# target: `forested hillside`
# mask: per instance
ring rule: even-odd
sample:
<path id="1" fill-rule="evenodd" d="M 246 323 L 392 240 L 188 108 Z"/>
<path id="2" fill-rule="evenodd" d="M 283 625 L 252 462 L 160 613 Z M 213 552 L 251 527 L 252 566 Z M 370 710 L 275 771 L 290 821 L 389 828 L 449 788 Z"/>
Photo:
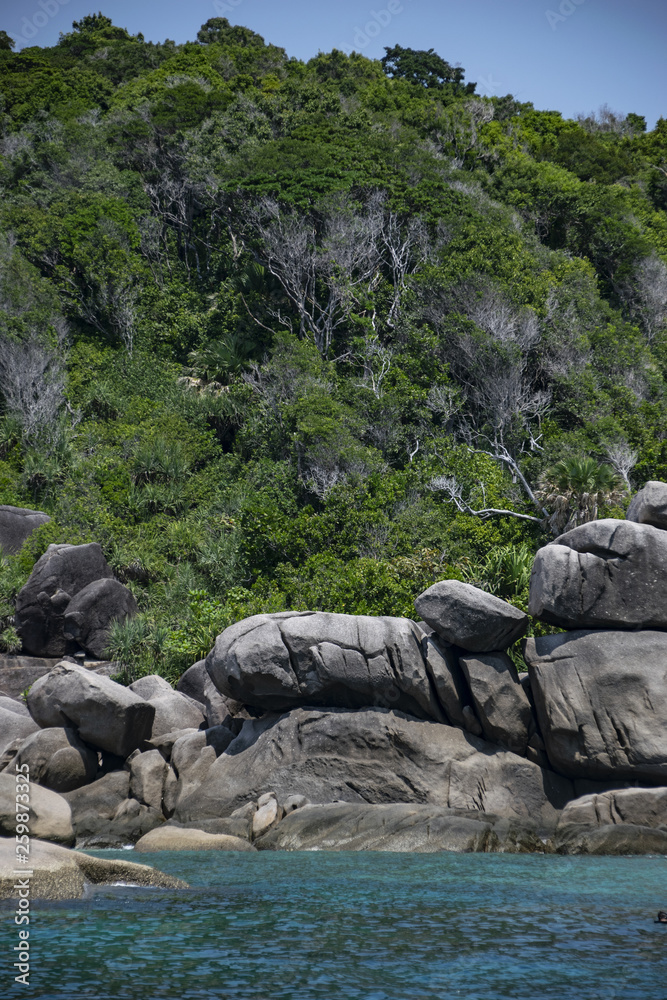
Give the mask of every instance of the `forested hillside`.
<path id="1" fill-rule="evenodd" d="M 44 509 L 52 517 L 0 571 L 0 641 L 8 652 L 19 647 L 11 622 L 13 596 L 48 543 L 99 541 L 116 575 L 134 591 L 142 614 L 113 631 L 111 652 L 133 673 L 157 670 L 172 678 L 208 650 L 220 629 L 249 613 L 294 608 L 412 616 L 414 597 L 437 578 L 463 578 L 524 607 L 532 554 L 569 524 L 624 511 L 632 491 L 649 479 L 667 479 L 667 119 L 648 132 L 640 114 L 601 113 L 574 121 L 508 97 L 483 99 L 462 71 L 436 54 L 393 47 L 382 62 L 334 51 L 303 62 L 221 17 L 207 21 L 191 44 L 147 43 L 98 14 L 84 18 L 52 48 L 14 51 L 11 39 L 0 31 L 0 297 L 0 503 Z"/>

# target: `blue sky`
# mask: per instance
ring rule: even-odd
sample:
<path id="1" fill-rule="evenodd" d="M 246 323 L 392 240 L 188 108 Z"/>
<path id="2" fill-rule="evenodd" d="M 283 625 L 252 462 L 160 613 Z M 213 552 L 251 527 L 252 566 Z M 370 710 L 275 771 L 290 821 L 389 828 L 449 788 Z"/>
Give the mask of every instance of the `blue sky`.
<path id="1" fill-rule="evenodd" d="M 0 27 L 17 40 L 17 49 L 29 45 L 55 45 L 60 31 L 69 31 L 72 21 L 101 8 L 116 23 L 155 42 L 169 37 L 178 42 L 193 40 L 200 25 L 210 17 L 225 16 L 262 34 L 266 40 L 284 47 L 290 55 L 305 59 L 333 48 L 356 49 L 373 58 L 384 55 L 384 46 L 432 47 L 447 60 L 465 67 L 467 80 L 477 81 L 480 93 L 503 95 L 509 92 L 541 109 L 560 109 L 567 116 L 590 112 L 605 103 L 617 111 L 644 114 L 651 128 L 659 116 L 667 117 L 667 0 L 455 0 L 329 0 L 318 4 L 304 0 L 194 0 L 184 3 L 158 0 L 0 0 Z M 20 38 L 30 33 L 30 41 Z"/>

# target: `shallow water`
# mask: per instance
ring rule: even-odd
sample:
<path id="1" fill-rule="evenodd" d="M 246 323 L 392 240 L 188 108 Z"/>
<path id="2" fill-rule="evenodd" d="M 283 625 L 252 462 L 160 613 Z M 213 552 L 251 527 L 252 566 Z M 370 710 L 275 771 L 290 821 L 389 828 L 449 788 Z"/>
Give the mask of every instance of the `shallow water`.
<path id="1" fill-rule="evenodd" d="M 471 1000 L 667 1000 L 667 927 L 652 923 L 659 908 L 667 908 L 667 858 L 566 858 L 545 856 L 361 853 L 269 853 L 181 852 L 137 855 L 129 851 L 103 851 L 98 855 L 141 861 L 186 879 L 193 888 L 179 891 L 116 886 L 97 889 L 89 899 L 73 903 L 33 902 L 31 929 L 32 972 L 30 988 L 13 983 L 9 956 L 16 939 L 7 906 L 1 913 L 1 997 L 33 997 L 42 1000 L 190 1000 L 196 998 L 235 1000 L 412 1000 L 463 998 Z"/>

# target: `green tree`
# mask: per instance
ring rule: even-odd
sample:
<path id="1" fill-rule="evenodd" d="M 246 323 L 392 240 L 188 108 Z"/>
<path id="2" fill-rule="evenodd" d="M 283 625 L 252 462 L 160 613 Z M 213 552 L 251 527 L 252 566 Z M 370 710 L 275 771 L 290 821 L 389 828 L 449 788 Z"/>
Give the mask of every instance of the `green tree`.
<path id="1" fill-rule="evenodd" d="M 454 94 L 474 94 L 476 83 L 464 83 L 465 70 L 461 67 L 451 65 L 438 55 L 433 48 L 426 50 L 416 50 L 396 45 L 392 47 L 385 47 L 385 55 L 381 61 L 385 73 L 393 79 L 404 79 L 428 89 L 445 89 Z"/>

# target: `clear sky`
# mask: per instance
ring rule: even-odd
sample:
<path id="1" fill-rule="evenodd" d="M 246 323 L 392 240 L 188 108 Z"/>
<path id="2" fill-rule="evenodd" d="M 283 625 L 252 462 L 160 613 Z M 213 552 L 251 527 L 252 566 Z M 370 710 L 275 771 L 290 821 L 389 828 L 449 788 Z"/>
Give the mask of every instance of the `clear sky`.
<path id="1" fill-rule="evenodd" d="M 434 48 L 445 60 L 465 66 L 467 80 L 477 81 L 479 93 L 502 95 L 508 93 L 541 109 L 556 109 L 571 117 L 607 104 L 615 111 L 645 115 L 651 128 L 659 116 L 667 117 L 667 0 L 377 0 L 186 0 L 0 0 L 0 27 L 17 41 L 17 50 L 29 44 L 44 46 L 56 44 L 59 32 L 70 30 L 72 21 L 99 9 L 133 34 L 141 31 L 148 40 L 194 40 L 198 27 L 210 17 L 225 16 L 233 23 L 245 25 L 304 61 L 322 51 L 355 49 L 373 58 L 384 55 L 384 46 L 400 45 L 421 49 Z"/>

